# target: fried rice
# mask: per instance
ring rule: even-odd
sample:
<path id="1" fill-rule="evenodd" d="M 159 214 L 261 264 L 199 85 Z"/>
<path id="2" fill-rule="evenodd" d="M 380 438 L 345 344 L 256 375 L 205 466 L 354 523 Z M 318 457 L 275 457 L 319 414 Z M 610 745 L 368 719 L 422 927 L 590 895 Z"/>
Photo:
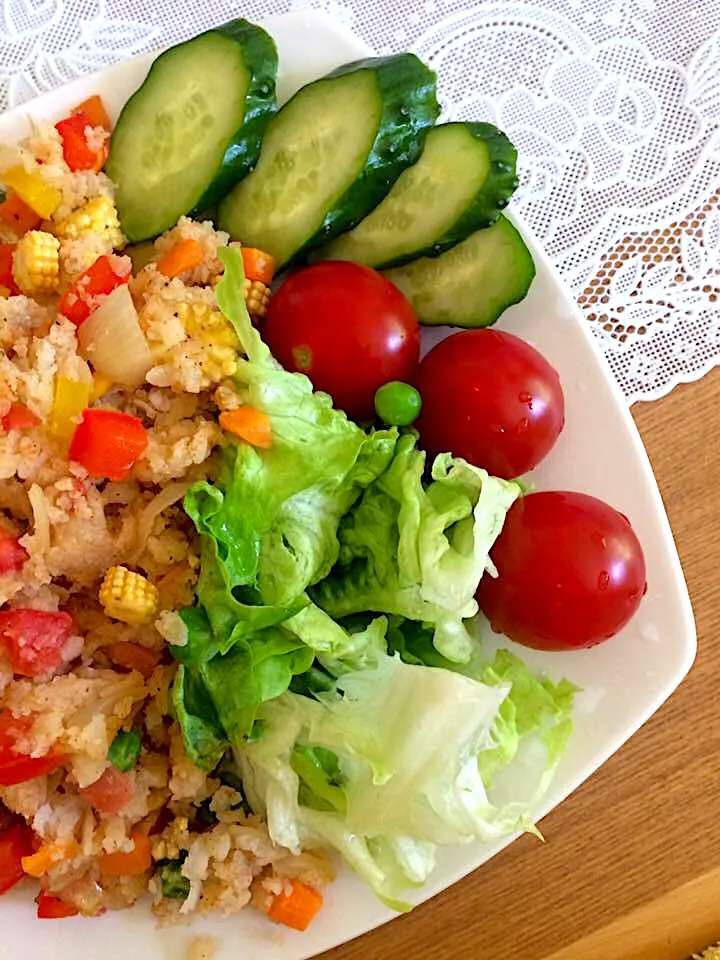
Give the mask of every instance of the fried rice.
<path id="1" fill-rule="evenodd" d="M 216 253 L 230 239 L 207 223 L 182 218 L 172 230 L 129 255 L 117 238 L 98 230 L 60 240 L 58 286 L 51 294 L 0 296 L 0 419 L 9 426 L 0 433 L 0 529 L 26 553 L 21 566 L 0 573 L 0 603 L 4 611 L 64 612 L 73 619 L 56 668 L 19 672 L 5 635 L 0 636 L 0 716 L 16 721 L 10 752 L 21 759 L 62 756 L 62 763 L 46 774 L 0 788 L 3 824 L 25 823 L 33 830 L 35 855 L 32 884 L 86 916 L 129 907 L 146 894 L 155 914 L 165 922 L 211 911 L 232 913 L 251 905 L 267 913 L 269 901 L 293 879 L 318 887 L 332 880 L 333 866 L 319 851 L 295 855 L 271 842 L 265 823 L 248 808 L 238 779 L 220 769 L 209 776 L 188 760 L 167 696 L 176 668 L 166 638 L 182 644 L 183 636 L 172 636 L 172 612 L 191 603 L 200 560 L 197 536 L 181 505 L 189 483 L 214 476 L 217 454 L 224 442 L 218 414 L 239 404 L 231 380 L 239 351 L 233 332 L 216 311 L 214 287 L 224 268 Z M 128 287 L 154 361 L 141 385 L 130 387 L 104 382 L 80 352 L 76 326 L 58 312 L 59 298 L 99 256 L 117 255 L 132 273 Z M 89 386 L 92 405 L 138 416 L 147 432 L 147 448 L 124 480 L 96 479 L 68 456 L 68 438 L 53 429 L 58 381 Z M 65 163 L 57 130 L 40 124 L 18 148 L 3 148 L 2 163 L 17 162 L 61 192 L 60 206 L 38 229 L 56 235 L 61 221 L 96 197 L 113 198 L 113 184 L 103 173 L 71 172 Z M 134 625 L 108 615 L 98 597 L 105 572 L 119 564 L 141 575 L 158 590 L 157 610 L 150 622 Z M 171 279 L 158 270 L 158 262 L 176 243 L 189 238 L 200 243 L 203 263 Z M 118 770 L 107 757 L 114 739 L 122 732 L 137 731 L 142 741 L 138 759 L 130 769 Z M 128 873 L 111 870 L 112 856 L 150 845 L 144 868 Z M 13 427 L 8 414 L 19 405 L 31 414 L 32 426 Z M 178 881 L 173 888 L 162 880 L 169 864 Z M 16 241 L 13 231 L 4 226 L 0 241 Z M 197 957 L 209 955 L 209 943 L 198 943 Z M 215 325 L 210 332 L 201 321 L 209 311 Z"/>

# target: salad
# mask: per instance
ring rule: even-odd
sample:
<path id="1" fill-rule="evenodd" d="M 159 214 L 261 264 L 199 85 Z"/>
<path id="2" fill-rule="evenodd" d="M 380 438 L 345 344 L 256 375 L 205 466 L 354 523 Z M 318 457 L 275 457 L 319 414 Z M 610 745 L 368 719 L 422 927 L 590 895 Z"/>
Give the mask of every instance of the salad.
<path id="1" fill-rule="evenodd" d="M 517 186 L 515 149 L 502 132 L 482 122 L 437 124 L 434 74 L 411 54 L 353 62 L 304 87 L 279 110 L 274 96 L 278 54 L 264 30 L 239 19 L 162 53 L 114 125 L 97 95 L 55 122 L 35 124 L 25 142 L 0 148 L 0 466 L 0 893 L 33 883 L 39 918 L 88 917 L 131 906 L 145 895 L 162 920 L 255 906 L 275 922 L 304 930 L 317 913 L 340 860 L 359 874 L 382 901 L 400 911 L 432 872 L 439 848 L 533 830 L 532 813 L 549 784 L 570 737 L 574 685 L 533 674 L 516 651 L 484 643 L 487 624 L 517 643 L 549 650 L 591 646 L 616 634 L 637 610 L 645 588 L 644 556 L 628 520 L 609 505 L 578 492 L 534 490 L 524 477 L 561 441 L 565 418 L 561 381 L 550 363 L 524 340 L 490 326 L 527 292 L 534 275 L 532 255 L 503 210 Z M 424 352 L 421 327 L 463 326 Z M 506 776 L 522 760 L 526 795 L 507 790 Z"/>

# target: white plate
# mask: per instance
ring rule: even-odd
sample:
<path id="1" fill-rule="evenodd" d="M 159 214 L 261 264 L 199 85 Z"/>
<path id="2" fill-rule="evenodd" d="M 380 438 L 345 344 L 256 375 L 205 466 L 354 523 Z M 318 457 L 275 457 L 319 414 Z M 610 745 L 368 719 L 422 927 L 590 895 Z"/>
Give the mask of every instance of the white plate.
<path id="1" fill-rule="evenodd" d="M 533 343 L 559 370 L 565 392 L 567 425 L 557 447 L 535 473 L 539 487 L 584 491 L 605 499 L 629 516 L 642 542 L 648 566 L 649 590 L 635 619 L 619 637 L 591 651 L 549 655 L 520 649 L 525 661 L 557 678 L 564 674 L 585 689 L 578 698 L 574 732 L 568 752 L 538 816 L 544 815 L 583 782 L 656 711 L 690 669 L 697 648 L 692 610 L 664 508 L 642 443 L 620 392 L 572 298 L 547 257 L 524 229 L 537 266 L 537 276 L 525 301 L 507 311 L 499 325 Z M 159 930 L 144 907 L 87 921 L 36 922 L 28 890 L 14 891 L 0 900 L 3 934 L 0 943 L 1 960 L 53 957 L 62 960 L 180 960 L 192 934 L 210 933 L 218 939 L 217 960 L 305 960 L 392 918 L 355 877 L 345 872 L 328 893 L 326 907 L 307 933 L 280 932 L 252 910 L 236 917 L 198 921 L 190 929 Z M 280 94 L 286 97 L 294 88 L 341 63 L 369 53 L 364 43 L 316 13 L 298 13 L 272 19 L 266 24 L 278 43 L 281 69 Z M 140 58 L 77 81 L 0 117 L 0 143 L 18 139 L 27 133 L 27 117 L 54 119 L 91 94 L 99 91 L 114 114 L 145 76 L 151 58 Z M 505 844 L 475 845 L 446 852 L 420 901 L 442 890 L 489 859 Z"/>

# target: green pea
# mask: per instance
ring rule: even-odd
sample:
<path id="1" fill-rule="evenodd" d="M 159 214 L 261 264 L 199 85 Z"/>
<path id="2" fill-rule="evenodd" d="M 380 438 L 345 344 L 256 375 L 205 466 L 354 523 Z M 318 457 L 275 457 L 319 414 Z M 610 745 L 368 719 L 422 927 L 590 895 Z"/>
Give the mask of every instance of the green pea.
<path id="1" fill-rule="evenodd" d="M 158 863 L 158 872 L 161 882 L 163 896 L 172 899 L 185 900 L 189 894 L 190 888 L 190 881 L 182 875 L 182 864 L 185 857 L 177 860 L 163 860 Z"/>
<path id="2" fill-rule="evenodd" d="M 385 384 L 377 390 L 374 400 L 375 409 L 378 416 L 386 425 L 408 426 L 417 418 L 420 412 L 422 403 L 419 392 L 410 384 L 399 381 L 392 381 Z"/>
<path id="3" fill-rule="evenodd" d="M 141 751 L 141 736 L 136 730 L 118 732 L 108 751 L 108 760 L 119 770 L 124 772 L 129 770 L 135 766 Z"/>

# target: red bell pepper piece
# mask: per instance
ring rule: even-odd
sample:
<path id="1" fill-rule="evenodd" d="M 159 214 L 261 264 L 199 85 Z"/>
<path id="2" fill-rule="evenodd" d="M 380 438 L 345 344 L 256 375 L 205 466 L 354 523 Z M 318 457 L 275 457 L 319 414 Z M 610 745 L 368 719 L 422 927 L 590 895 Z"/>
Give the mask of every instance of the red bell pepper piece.
<path id="1" fill-rule="evenodd" d="M 101 145 L 91 144 L 88 140 L 87 129 L 94 126 L 89 117 L 83 112 L 77 112 L 58 122 L 55 126 L 62 140 L 63 156 L 70 170 L 74 172 L 87 170 L 97 172 L 101 170 L 107 158 L 109 150 L 107 139 L 104 139 Z"/>
<path id="2" fill-rule="evenodd" d="M 41 891 L 36 899 L 37 907 L 37 917 L 40 919 L 60 919 L 76 916 L 80 913 L 78 908 L 45 891 Z"/>
<path id="3" fill-rule="evenodd" d="M 60 611 L 53 612 L 26 608 L 0 611 L 0 643 L 5 646 L 10 657 L 12 669 L 15 674 L 30 677 L 40 676 L 58 668 L 65 662 L 65 650 L 69 639 L 75 631 L 75 624 L 73 619 L 68 613 Z"/>
<path id="4" fill-rule="evenodd" d="M 6 708 L 0 714 L 0 786 L 11 786 L 51 773 L 65 762 L 65 756 L 53 750 L 41 757 L 34 757 L 14 751 L 14 746 L 21 737 L 26 736 L 33 722 L 31 717 L 16 717 Z M 33 853 L 32 849 L 25 855 Z"/>
<path id="5" fill-rule="evenodd" d="M 32 829 L 24 824 L 11 826 L 0 835 L 0 894 L 4 894 L 22 880 L 25 875 L 22 865 L 22 858 L 29 856 L 34 852 L 34 835 Z"/>
<path id="6" fill-rule="evenodd" d="M 92 477 L 102 477 L 117 481 L 125 478 L 148 446 L 148 435 L 142 423 L 137 417 L 117 411 L 103 408 L 85 409 L 72 438 L 69 450 L 69 459 L 82 465 Z"/>
<path id="7" fill-rule="evenodd" d="M 119 258 L 103 255 L 96 260 L 65 293 L 61 298 L 58 309 L 61 314 L 71 320 L 76 326 L 80 326 L 89 316 L 93 309 L 99 305 L 99 299 L 107 295 L 119 286 L 128 282 L 130 275 L 130 265 Z"/>
<path id="8" fill-rule="evenodd" d="M 13 266 L 13 260 L 16 247 L 16 243 L 0 243 L 0 287 L 3 287 L 10 291 L 11 295 L 18 295 L 20 291 L 15 281 L 12 270 Z"/>
<path id="9" fill-rule="evenodd" d="M 71 110 L 71 115 L 84 114 L 92 126 L 97 127 L 103 127 L 107 132 L 111 132 L 111 123 L 108 114 L 101 98 L 99 95 L 93 95 L 79 104 Z"/>

